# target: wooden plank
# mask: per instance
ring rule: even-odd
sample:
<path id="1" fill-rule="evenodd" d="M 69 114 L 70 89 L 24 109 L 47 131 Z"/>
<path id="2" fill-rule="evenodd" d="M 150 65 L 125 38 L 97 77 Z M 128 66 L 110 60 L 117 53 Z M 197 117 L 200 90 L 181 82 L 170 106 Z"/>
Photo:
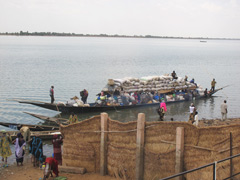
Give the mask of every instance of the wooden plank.
<path id="1" fill-rule="evenodd" d="M 85 174 L 86 172 L 86 168 L 82 167 L 76 167 L 62 166 L 58 166 L 59 172 L 73 173 L 78 174 Z"/>
<path id="2" fill-rule="evenodd" d="M 144 148 L 145 126 L 145 115 L 144 113 L 140 113 L 138 114 L 137 127 L 137 131 L 136 148 L 136 180 L 143 180 L 144 172 Z"/>
<path id="3" fill-rule="evenodd" d="M 108 131 L 108 123 L 107 125 L 108 121 L 107 122 L 108 118 L 108 114 L 106 113 L 101 113 L 101 134 L 100 151 L 100 174 L 103 176 L 107 174 L 107 135 L 106 131 Z"/>

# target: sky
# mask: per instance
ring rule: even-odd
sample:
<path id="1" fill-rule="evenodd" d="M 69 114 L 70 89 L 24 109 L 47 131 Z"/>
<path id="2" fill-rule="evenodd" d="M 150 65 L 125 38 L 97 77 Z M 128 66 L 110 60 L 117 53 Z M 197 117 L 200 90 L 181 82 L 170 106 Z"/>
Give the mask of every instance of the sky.
<path id="1" fill-rule="evenodd" d="M 240 0 L 0 0 L 0 32 L 18 32 L 22 31 L 37 32 L 66 32 L 83 34 L 136 35 L 150 35 L 163 36 L 186 37 L 230 38 L 240 38 Z"/>

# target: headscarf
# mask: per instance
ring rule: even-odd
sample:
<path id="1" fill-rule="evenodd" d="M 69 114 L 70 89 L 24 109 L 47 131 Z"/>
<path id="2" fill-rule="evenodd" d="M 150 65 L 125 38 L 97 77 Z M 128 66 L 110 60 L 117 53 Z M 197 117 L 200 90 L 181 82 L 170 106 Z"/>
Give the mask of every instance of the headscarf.
<path id="1" fill-rule="evenodd" d="M 23 138 L 22 134 L 19 132 L 17 135 L 18 138 L 21 138 L 19 137 Z"/>

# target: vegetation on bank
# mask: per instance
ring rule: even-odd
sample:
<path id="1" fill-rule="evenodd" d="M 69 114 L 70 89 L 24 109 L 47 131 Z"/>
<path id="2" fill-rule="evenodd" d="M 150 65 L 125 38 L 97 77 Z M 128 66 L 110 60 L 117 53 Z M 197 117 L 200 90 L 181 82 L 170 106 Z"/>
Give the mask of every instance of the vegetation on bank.
<path id="1" fill-rule="evenodd" d="M 25 31 L 27 32 L 21 31 L 19 32 L 6 32 L 0 33 L 0 35 L 20 36 L 59 36 L 78 37 L 111 37 L 130 38 L 160 38 L 179 39 L 195 39 L 214 40 L 240 40 L 240 39 L 236 38 L 217 38 L 199 37 L 183 37 L 165 36 L 161 36 L 143 35 L 132 35 L 134 36 L 126 35 L 122 35 L 114 34 L 116 35 L 100 34 L 83 34 L 71 33 L 67 33 L 61 32 L 63 33 L 55 32 L 31 32 Z"/>

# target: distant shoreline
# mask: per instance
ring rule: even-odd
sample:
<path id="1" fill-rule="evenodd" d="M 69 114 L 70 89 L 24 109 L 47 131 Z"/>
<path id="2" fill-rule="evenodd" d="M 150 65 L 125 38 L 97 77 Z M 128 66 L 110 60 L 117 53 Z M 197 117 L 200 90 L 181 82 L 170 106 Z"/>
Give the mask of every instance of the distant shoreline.
<path id="1" fill-rule="evenodd" d="M 41 36 L 66 37 L 98 37 L 117 38 L 148 38 L 167 39 L 185 39 L 206 40 L 240 40 L 240 38 L 216 38 L 198 37 L 181 37 L 167 36 L 163 36 L 141 35 L 136 35 L 132 36 L 126 35 L 120 35 L 114 34 L 116 35 L 98 34 L 84 34 L 66 33 L 48 32 L 33 32 L 31 33 L 27 31 L 27 32 L 20 31 L 20 32 L 11 33 L 7 32 L 3 33 L 0 33 L 1 36 Z"/>

